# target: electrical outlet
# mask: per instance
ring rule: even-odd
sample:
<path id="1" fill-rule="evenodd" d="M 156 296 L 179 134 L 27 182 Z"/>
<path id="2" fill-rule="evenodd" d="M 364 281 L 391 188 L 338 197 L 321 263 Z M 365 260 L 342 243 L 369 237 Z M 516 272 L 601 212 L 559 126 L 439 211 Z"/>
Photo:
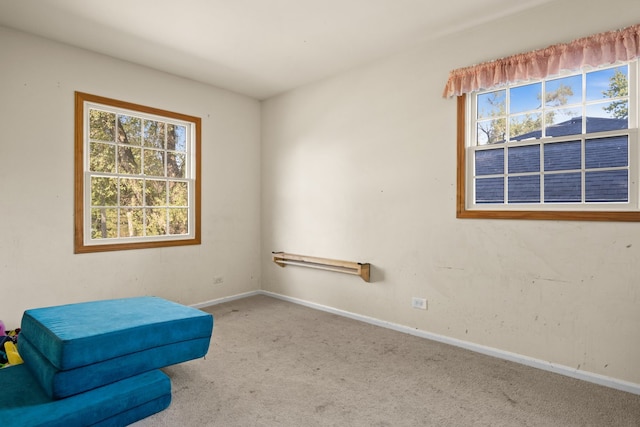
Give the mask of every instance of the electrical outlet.
<path id="1" fill-rule="evenodd" d="M 213 284 L 221 284 L 225 281 L 224 280 L 223 276 L 215 276 L 213 279 Z"/>
<path id="2" fill-rule="evenodd" d="M 424 298 L 413 297 L 412 300 L 412 307 L 418 309 L 427 310 L 427 300 L 428 299 Z"/>

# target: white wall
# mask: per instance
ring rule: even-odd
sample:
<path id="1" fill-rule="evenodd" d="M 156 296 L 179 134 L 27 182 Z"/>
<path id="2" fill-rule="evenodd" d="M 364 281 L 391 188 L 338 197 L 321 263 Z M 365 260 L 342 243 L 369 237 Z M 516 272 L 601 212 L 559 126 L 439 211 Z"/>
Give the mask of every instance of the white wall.
<path id="1" fill-rule="evenodd" d="M 589 1 L 559 0 L 526 12 L 437 41 L 427 42 L 412 50 L 263 102 L 262 119 L 262 287 L 266 290 L 394 323 L 640 385 L 640 289 L 637 264 L 640 257 L 640 224 L 612 223 L 500 220 L 463 220 L 455 218 L 456 176 L 456 101 L 441 98 L 449 70 L 637 23 L 640 17 L 636 0 Z M 280 251 L 373 263 L 372 284 L 351 276 L 296 267 L 281 268 L 270 262 L 270 251 Z M 428 298 L 428 311 L 412 309 L 410 305 L 412 296 Z"/>
<path id="2" fill-rule="evenodd" d="M 0 290 L 3 295 L 0 316 L 9 329 L 17 328 L 24 309 L 86 300 L 155 294 L 187 305 L 258 289 L 260 285 L 259 243 L 260 239 L 260 104 L 253 99 L 100 55 L 0 28 L 0 208 Z M 73 255 L 73 232 L 74 90 L 202 117 L 202 244 L 196 246 Z M 216 275 L 224 278 L 223 284 L 213 285 Z"/>
<path id="3" fill-rule="evenodd" d="M 438 41 L 423 44 L 413 50 L 275 98 L 261 104 L 249 98 L 103 56 L 0 28 L 0 290 L 4 296 L 0 317 L 10 329 L 17 326 L 24 309 L 94 299 L 151 294 L 190 304 L 242 293 L 259 288 L 391 322 L 640 384 L 640 309 L 640 289 L 637 279 L 640 239 L 638 224 L 537 221 L 455 220 L 455 101 L 440 98 L 448 70 L 639 22 L 636 0 L 585 1 L 557 0 L 538 9 Z M 203 117 L 203 173 L 202 246 L 73 255 L 73 94 L 76 90 Z M 351 276 L 292 267 L 281 269 L 270 261 L 270 252 L 276 250 L 373 263 L 372 284 Z M 412 296 L 429 298 L 429 310 L 423 311 L 409 307 Z M 224 276 L 223 285 L 212 285 L 214 276 Z"/>

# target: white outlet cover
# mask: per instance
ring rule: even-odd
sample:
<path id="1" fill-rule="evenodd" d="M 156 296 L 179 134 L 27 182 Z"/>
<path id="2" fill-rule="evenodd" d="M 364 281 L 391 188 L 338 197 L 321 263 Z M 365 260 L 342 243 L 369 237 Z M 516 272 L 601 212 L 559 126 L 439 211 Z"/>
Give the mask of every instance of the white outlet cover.
<path id="1" fill-rule="evenodd" d="M 412 307 L 414 308 L 426 310 L 427 308 L 427 302 L 426 298 L 421 298 L 413 297 L 412 300 Z"/>

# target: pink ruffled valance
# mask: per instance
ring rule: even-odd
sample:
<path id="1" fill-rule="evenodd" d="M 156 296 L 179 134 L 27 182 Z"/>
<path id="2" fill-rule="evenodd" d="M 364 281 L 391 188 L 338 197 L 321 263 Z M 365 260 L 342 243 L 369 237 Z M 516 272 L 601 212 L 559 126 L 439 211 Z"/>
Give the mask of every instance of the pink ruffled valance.
<path id="1" fill-rule="evenodd" d="M 508 57 L 468 67 L 452 70 L 443 93 L 443 97 L 451 97 L 481 89 L 485 89 L 511 82 L 522 81 L 530 79 L 540 79 L 557 74 L 563 70 L 576 70 L 586 66 L 596 66 L 614 63 L 618 61 L 628 61 L 640 57 L 640 23 L 620 30 L 606 32 L 575 40 L 568 43 L 554 45 L 527 53 L 518 54 Z"/>

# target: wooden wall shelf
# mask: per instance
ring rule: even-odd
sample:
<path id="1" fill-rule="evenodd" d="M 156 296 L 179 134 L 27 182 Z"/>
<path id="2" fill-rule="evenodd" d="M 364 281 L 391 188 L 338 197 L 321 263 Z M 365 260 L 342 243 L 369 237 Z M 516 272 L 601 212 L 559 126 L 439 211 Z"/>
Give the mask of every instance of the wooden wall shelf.
<path id="1" fill-rule="evenodd" d="M 360 276 L 365 282 L 370 282 L 370 264 L 338 260 L 293 254 L 282 252 L 273 252 L 273 261 L 281 267 L 288 265 L 294 265 L 318 269 L 338 272 Z"/>

